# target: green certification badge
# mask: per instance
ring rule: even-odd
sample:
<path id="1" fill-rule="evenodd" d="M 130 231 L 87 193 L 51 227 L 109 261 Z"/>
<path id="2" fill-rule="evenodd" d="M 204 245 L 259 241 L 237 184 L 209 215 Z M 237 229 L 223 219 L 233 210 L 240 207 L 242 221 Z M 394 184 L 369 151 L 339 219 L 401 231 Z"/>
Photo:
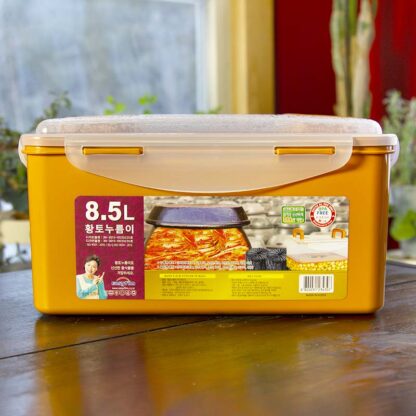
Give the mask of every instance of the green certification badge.
<path id="1" fill-rule="evenodd" d="M 283 206 L 282 209 L 282 223 L 285 224 L 300 224 L 305 223 L 305 207 L 303 206 Z"/>

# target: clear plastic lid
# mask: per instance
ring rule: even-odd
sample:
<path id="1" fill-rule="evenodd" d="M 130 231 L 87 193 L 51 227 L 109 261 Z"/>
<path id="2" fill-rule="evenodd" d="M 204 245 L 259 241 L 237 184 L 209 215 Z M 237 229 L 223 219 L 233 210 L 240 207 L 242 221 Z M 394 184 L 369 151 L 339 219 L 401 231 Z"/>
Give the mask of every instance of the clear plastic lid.
<path id="1" fill-rule="evenodd" d="M 26 162 L 24 151 L 26 146 L 64 147 L 67 160 L 79 169 L 112 179 L 149 188 L 180 192 L 209 193 L 237 192 L 270 188 L 314 177 L 339 169 L 349 161 L 355 146 L 397 146 L 397 136 L 382 134 L 379 124 L 372 120 L 326 116 L 294 115 L 139 115 L 135 116 L 116 116 L 82 117 L 46 120 L 40 123 L 35 133 L 22 136 L 19 146 L 22 162 Z"/>
<path id="2" fill-rule="evenodd" d="M 354 118 L 345 118 L 330 116 L 322 116 L 287 114 L 281 115 L 135 115 L 113 116 L 73 117 L 46 120 L 40 123 L 36 130 L 37 134 L 85 134 L 98 133 L 103 134 L 126 133 L 236 133 L 250 132 L 267 133 L 319 133 L 369 135 L 378 135 L 382 133 L 380 125 L 374 120 Z"/>

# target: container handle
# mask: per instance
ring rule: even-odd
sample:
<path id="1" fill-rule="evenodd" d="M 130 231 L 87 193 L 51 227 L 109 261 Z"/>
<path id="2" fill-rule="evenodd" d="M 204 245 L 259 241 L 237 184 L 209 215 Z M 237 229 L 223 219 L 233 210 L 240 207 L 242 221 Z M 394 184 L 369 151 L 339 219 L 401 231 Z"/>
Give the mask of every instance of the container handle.
<path id="1" fill-rule="evenodd" d="M 331 236 L 332 238 L 336 238 L 336 235 L 339 234 L 341 235 L 341 239 L 346 238 L 346 231 L 343 229 L 338 228 L 334 228 L 332 231 Z"/>
<path id="2" fill-rule="evenodd" d="M 102 154 L 111 155 L 142 155 L 144 152 L 142 147 L 96 147 L 86 146 L 82 148 L 83 155 L 89 156 L 90 155 L 104 155 Z"/>
<path id="3" fill-rule="evenodd" d="M 298 236 L 299 236 L 300 240 L 304 240 L 304 230 L 303 230 L 300 228 L 295 228 L 292 232 L 292 237 L 295 238 Z"/>
<path id="4" fill-rule="evenodd" d="M 274 151 L 276 155 L 297 155 L 301 154 L 316 155 L 331 155 L 335 154 L 335 147 L 332 146 L 324 147 L 308 146 L 310 147 L 275 147 Z"/>

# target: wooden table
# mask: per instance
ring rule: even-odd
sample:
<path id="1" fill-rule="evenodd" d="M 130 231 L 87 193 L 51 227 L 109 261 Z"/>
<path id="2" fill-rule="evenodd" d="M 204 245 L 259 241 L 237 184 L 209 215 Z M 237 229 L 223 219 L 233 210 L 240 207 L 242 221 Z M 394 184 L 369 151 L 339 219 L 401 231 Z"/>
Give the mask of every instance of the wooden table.
<path id="1" fill-rule="evenodd" d="M 32 309 L 31 272 L 18 272 L 0 275 L 0 415 L 30 415 L 220 415 L 412 415 L 416 414 L 416 269 L 391 267 L 388 274 L 385 308 L 374 316 L 175 316 L 170 317 L 122 316 L 95 317 L 57 316 L 43 316 Z"/>

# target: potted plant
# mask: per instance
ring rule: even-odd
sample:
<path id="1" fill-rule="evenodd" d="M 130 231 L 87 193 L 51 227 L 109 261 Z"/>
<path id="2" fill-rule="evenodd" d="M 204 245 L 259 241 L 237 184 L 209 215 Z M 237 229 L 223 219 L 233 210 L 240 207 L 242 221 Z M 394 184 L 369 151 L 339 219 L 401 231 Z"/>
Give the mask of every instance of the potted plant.
<path id="1" fill-rule="evenodd" d="M 9 243 L 23 244 L 27 242 L 29 233 L 26 168 L 20 162 L 17 151 L 18 140 L 20 136 L 20 132 L 8 128 L 4 120 L 0 117 L 0 197 L 2 201 L 11 204 L 12 210 L 2 212 L 0 226 L 2 244 Z"/>
<path id="2" fill-rule="evenodd" d="M 29 229 L 26 169 L 20 161 L 18 153 L 18 143 L 22 132 L 9 128 L 3 118 L 0 118 L 0 201 L 11 205 L 10 210 L 0 212 L 0 252 L 5 244 L 29 244 Z M 70 108 L 71 103 L 66 93 L 55 95 L 55 97 L 49 106 L 45 108 L 42 115 L 34 121 L 29 131 L 34 130 L 39 122 L 48 118 L 55 118 L 60 114 L 62 110 Z"/>
<path id="3" fill-rule="evenodd" d="M 393 90 L 388 92 L 385 102 L 386 106 L 386 115 L 382 120 L 383 128 L 385 133 L 393 133 L 397 135 L 399 139 L 401 149 L 399 158 L 391 173 L 391 181 L 392 185 L 391 196 L 392 211 L 394 219 L 390 231 L 391 236 L 396 240 L 400 242 L 400 246 L 404 256 L 409 257 L 416 257 L 416 97 L 409 100 L 404 99 L 399 91 Z"/>

